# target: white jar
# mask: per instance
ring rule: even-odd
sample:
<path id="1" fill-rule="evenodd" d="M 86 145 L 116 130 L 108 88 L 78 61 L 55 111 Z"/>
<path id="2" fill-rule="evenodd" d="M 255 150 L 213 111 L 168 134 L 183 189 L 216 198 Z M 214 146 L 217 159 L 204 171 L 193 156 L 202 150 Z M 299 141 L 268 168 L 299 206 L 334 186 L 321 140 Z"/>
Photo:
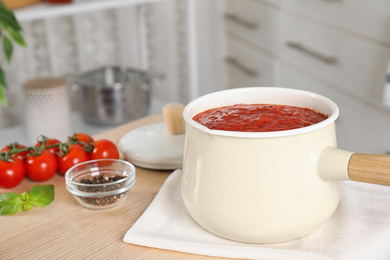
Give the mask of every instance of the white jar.
<path id="1" fill-rule="evenodd" d="M 24 128 L 26 133 L 27 139 L 30 144 L 34 144 L 37 140 L 37 136 L 44 135 L 50 138 L 55 138 L 61 141 L 65 141 L 67 137 L 71 135 L 70 108 L 69 92 L 68 91 L 67 82 L 64 78 L 48 77 L 30 79 L 23 84 L 24 104 Z"/>

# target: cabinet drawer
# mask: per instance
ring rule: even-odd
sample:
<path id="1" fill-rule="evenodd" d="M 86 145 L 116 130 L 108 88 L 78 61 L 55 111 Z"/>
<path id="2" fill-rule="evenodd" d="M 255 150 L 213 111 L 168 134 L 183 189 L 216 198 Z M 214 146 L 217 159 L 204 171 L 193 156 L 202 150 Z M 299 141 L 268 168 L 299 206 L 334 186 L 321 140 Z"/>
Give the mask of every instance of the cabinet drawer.
<path id="1" fill-rule="evenodd" d="M 226 0 L 225 13 L 224 18 L 227 31 L 236 35 L 262 48 L 274 53 L 277 53 L 277 48 L 280 37 L 279 29 L 280 21 L 278 9 L 271 8 L 258 3 L 245 0 L 238 1 L 236 0 Z"/>
<path id="2" fill-rule="evenodd" d="M 390 140 L 389 136 L 390 130 L 390 114 L 380 111 L 374 107 L 360 101 L 352 96 L 347 94 L 343 91 L 320 82 L 294 69 L 287 66 L 281 66 L 281 85 L 287 87 L 301 89 L 323 95 L 333 100 L 338 106 L 340 110 L 340 115 L 336 122 L 337 138 L 339 148 L 354 152 L 371 153 L 384 153 L 390 150 Z"/>
<path id="3" fill-rule="evenodd" d="M 390 43 L 390 0 L 330 0 L 326 1 L 322 0 L 282 0 L 282 6 L 287 9 L 295 12 L 332 25 L 385 42 Z"/>
<path id="4" fill-rule="evenodd" d="M 370 102 L 380 102 L 383 89 L 386 67 L 388 62 L 389 50 L 381 45 L 377 45 L 369 41 L 336 31 L 326 27 L 313 23 L 301 18 L 287 14 L 283 14 L 282 18 L 283 38 L 281 42 L 281 59 L 293 64 L 326 81 L 336 85 Z"/>
<path id="5" fill-rule="evenodd" d="M 227 40 L 227 56 L 225 60 L 226 62 L 226 68 L 229 85 L 230 88 L 250 86 L 270 85 L 274 85 L 275 81 L 275 66 L 272 58 L 252 48 L 247 46 L 236 39 L 230 36 Z"/>

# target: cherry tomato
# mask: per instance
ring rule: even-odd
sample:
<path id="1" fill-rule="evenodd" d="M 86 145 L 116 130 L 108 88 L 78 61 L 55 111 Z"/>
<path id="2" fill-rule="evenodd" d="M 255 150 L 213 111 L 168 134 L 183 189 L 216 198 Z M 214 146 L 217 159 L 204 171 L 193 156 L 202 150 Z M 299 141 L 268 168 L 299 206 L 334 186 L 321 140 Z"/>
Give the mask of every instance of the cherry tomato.
<path id="1" fill-rule="evenodd" d="M 11 157 L 15 157 L 21 160 L 24 160 L 26 158 L 30 151 L 22 151 L 24 152 L 14 153 L 13 153 Z M 13 146 L 12 142 L 11 144 L 10 144 L 3 148 L 0 152 L 3 152 L 12 150 Z M 15 147 L 18 149 L 26 148 L 26 146 L 21 144 L 16 143 Z"/>
<path id="2" fill-rule="evenodd" d="M 88 145 L 92 145 L 94 143 L 94 139 L 89 135 L 85 133 L 75 133 L 71 138 L 71 140 L 74 140 L 83 142 L 87 144 Z M 84 145 L 82 144 L 79 145 L 83 148 L 84 148 Z"/>
<path id="3" fill-rule="evenodd" d="M 58 169 L 58 165 L 57 156 L 47 150 L 43 150 L 39 155 L 30 154 L 26 159 L 25 163 L 26 165 L 26 171 L 27 175 L 31 180 L 39 182 L 48 180 L 52 178 L 56 173 Z"/>
<path id="4" fill-rule="evenodd" d="M 94 148 L 92 151 L 89 156 L 91 160 L 98 159 L 119 159 L 119 152 L 117 147 L 114 143 L 109 140 L 105 139 L 101 139 L 94 142 Z"/>
<path id="5" fill-rule="evenodd" d="M 68 152 L 65 154 L 59 155 L 58 158 L 59 172 L 64 175 L 65 175 L 66 171 L 74 165 L 89 160 L 89 156 L 87 152 L 82 148 L 78 145 L 71 145 Z"/>
<path id="6" fill-rule="evenodd" d="M 25 165 L 23 161 L 16 157 L 10 161 L 6 161 L 0 160 L 0 188 L 6 188 L 6 189 L 15 187 L 16 186 L 24 179 L 26 174 L 26 170 Z"/>
<path id="7" fill-rule="evenodd" d="M 56 144 L 61 143 L 58 139 L 52 138 L 47 138 L 44 143 L 43 142 L 37 142 L 35 145 L 35 147 L 38 147 L 42 145 L 42 143 L 46 146 L 48 146 Z M 55 154 L 59 152 L 59 147 L 57 146 L 53 146 L 55 147 L 50 147 L 45 149 L 52 153 Z"/>

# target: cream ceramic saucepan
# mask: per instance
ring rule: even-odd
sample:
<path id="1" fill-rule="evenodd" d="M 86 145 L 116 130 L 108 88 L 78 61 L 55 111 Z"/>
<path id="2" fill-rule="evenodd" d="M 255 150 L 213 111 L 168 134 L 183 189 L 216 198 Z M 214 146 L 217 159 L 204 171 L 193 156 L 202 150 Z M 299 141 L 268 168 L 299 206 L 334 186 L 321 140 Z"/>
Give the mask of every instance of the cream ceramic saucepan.
<path id="1" fill-rule="evenodd" d="M 183 164 L 182 195 L 185 206 L 195 221 L 208 231 L 225 238 L 242 242 L 261 243 L 271 243 L 287 241 L 307 235 L 324 223 L 334 212 L 340 200 L 339 180 L 352 180 L 379 184 L 390 185 L 390 156 L 378 155 L 358 154 L 337 149 L 335 123 L 339 113 L 337 105 L 329 99 L 319 95 L 305 91 L 272 87 L 252 87 L 221 91 L 209 94 L 196 99 L 186 106 L 183 114 L 186 125 L 186 137 Z M 310 108 L 329 115 L 328 119 L 314 125 L 298 129 L 273 132 L 239 132 L 211 130 L 192 120 L 193 116 L 208 109 L 230 105 L 238 103 L 257 104 L 261 103 L 291 105 Z"/>

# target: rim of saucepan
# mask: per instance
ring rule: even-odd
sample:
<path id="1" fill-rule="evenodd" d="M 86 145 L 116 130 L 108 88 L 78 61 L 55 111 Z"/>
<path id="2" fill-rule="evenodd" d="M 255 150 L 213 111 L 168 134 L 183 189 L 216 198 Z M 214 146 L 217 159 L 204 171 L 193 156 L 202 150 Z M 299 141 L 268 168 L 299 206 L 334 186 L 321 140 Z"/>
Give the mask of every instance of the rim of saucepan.
<path id="1" fill-rule="evenodd" d="M 295 89 L 278 87 L 271 87 L 266 86 L 262 87 L 254 87 L 238 88 L 219 91 L 204 95 L 195 99 L 186 105 L 183 112 L 183 117 L 186 122 L 193 127 L 207 133 L 215 135 L 234 137 L 257 138 L 280 137 L 297 135 L 314 131 L 320 129 L 333 123 L 339 115 L 339 109 L 335 102 L 326 97 L 313 92 Z M 289 105 L 301 107 L 306 107 L 330 116 L 326 119 L 316 124 L 310 126 L 294 129 L 281 131 L 259 132 L 246 132 L 218 130 L 212 130 L 200 124 L 191 118 L 195 115 L 206 110 L 240 103 L 253 104 L 270 104 Z"/>

